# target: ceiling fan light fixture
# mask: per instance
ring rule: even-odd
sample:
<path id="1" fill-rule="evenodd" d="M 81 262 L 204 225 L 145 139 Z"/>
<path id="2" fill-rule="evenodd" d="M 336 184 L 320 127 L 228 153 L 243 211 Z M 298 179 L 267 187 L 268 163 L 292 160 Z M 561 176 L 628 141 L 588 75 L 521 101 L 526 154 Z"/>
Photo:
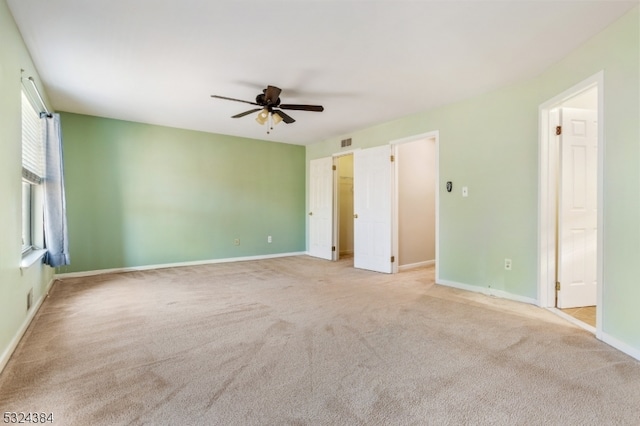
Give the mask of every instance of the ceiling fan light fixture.
<path id="1" fill-rule="evenodd" d="M 273 127 L 282 121 L 282 117 L 278 114 L 277 113 L 273 113 L 272 116 L 272 121 Z"/>
<path id="2" fill-rule="evenodd" d="M 256 120 L 260 125 L 264 125 L 266 122 L 268 118 L 269 114 L 268 110 L 266 108 L 259 112 L 259 113 L 256 118 Z"/>

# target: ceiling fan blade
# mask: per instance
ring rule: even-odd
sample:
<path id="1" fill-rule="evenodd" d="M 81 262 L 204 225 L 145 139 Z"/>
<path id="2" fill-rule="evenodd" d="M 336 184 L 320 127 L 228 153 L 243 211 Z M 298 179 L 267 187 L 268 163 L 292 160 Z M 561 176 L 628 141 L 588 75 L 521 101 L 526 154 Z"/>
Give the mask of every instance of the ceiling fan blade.
<path id="1" fill-rule="evenodd" d="M 243 100 L 227 97 L 216 95 L 211 95 L 212 98 L 215 98 L 227 100 L 239 102 L 241 102 L 253 105 L 260 105 L 258 103 Z"/>
<path id="2" fill-rule="evenodd" d="M 263 108 L 255 108 L 257 109 L 252 109 L 235 115 L 230 118 L 238 118 L 243 117 L 250 114 L 261 110 Z"/>
<path id="3" fill-rule="evenodd" d="M 265 93 L 265 98 L 266 102 L 271 104 L 275 106 L 281 92 L 281 89 L 277 87 L 269 85 L 266 90 Z"/>
<path id="4" fill-rule="evenodd" d="M 311 111 L 316 112 L 320 112 L 324 111 L 324 107 L 319 105 L 310 105 L 288 104 L 283 104 L 278 107 L 282 109 L 296 110 Z"/>
<path id="5" fill-rule="evenodd" d="M 296 121 L 295 120 L 287 114 L 282 111 L 278 110 L 273 110 L 273 114 L 276 114 L 280 116 L 285 123 L 290 124 Z"/>

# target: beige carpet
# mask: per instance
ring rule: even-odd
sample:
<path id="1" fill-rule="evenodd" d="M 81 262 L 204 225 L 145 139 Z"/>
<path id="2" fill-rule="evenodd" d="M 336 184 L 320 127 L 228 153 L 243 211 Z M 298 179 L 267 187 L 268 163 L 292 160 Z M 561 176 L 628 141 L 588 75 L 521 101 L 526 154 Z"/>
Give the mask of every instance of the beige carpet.
<path id="1" fill-rule="evenodd" d="M 107 275 L 58 281 L 0 378 L 0 411 L 33 411 L 53 413 L 55 425 L 178 425 L 201 424 L 240 425 L 410 425 L 479 424 L 640 425 L 640 363 L 548 312 L 535 307 L 433 285 L 433 269 L 428 268 L 387 275 L 352 269 L 348 260 L 335 263 L 301 256 L 287 258 Z"/>

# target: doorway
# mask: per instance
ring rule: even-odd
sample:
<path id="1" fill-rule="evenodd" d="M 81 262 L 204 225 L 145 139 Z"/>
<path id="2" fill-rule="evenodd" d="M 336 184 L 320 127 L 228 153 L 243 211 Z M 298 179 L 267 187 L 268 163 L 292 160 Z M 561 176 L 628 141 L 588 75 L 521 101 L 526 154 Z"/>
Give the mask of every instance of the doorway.
<path id="1" fill-rule="evenodd" d="M 340 153 L 310 161 L 309 206 L 309 236 L 308 253 L 313 256 L 335 261 L 342 258 L 353 257 L 353 267 L 386 273 L 394 273 L 400 270 L 434 264 L 437 279 L 438 227 L 438 131 L 427 133 L 393 141 L 386 145 Z M 399 200 L 398 195 L 401 191 L 395 184 L 400 181 L 404 183 L 404 190 L 413 191 L 424 192 L 421 196 L 427 198 L 427 203 L 418 205 Z M 420 246 L 426 240 L 426 249 L 421 252 L 412 249 L 411 240 Z M 424 232 L 413 234 L 417 228 L 409 226 L 410 222 L 420 223 Z M 324 211 L 330 211 L 331 218 L 327 221 Z M 399 220 L 405 222 L 400 230 Z"/>
<path id="2" fill-rule="evenodd" d="M 353 265 L 357 268 L 386 273 L 391 273 L 393 260 L 391 239 L 392 235 L 391 216 L 392 177 L 391 148 L 388 144 L 376 147 L 352 151 L 353 178 L 348 180 L 352 181 L 353 195 L 347 198 L 353 202 L 353 215 L 342 220 L 343 229 L 349 229 L 353 239 Z M 311 160 L 309 170 L 309 255 L 335 261 L 339 256 L 339 232 L 341 228 L 338 213 L 342 210 L 338 199 L 336 158 L 347 154 L 343 153 L 337 155 Z M 353 232 L 348 222 L 352 223 Z"/>
<path id="3" fill-rule="evenodd" d="M 598 335 L 601 329 L 602 271 L 602 129 L 598 124 L 602 119 L 601 72 L 542 105 L 540 109 L 540 267 L 539 298 L 541 306 L 550 308 L 563 317 Z"/>
<path id="4" fill-rule="evenodd" d="M 396 258 L 394 272 L 425 266 L 435 265 L 436 253 L 436 194 L 437 190 L 436 177 L 436 136 L 431 136 L 407 141 L 399 142 L 394 144 L 395 170 L 395 184 L 394 243 Z"/>
<path id="5" fill-rule="evenodd" d="M 336 177 L 334 185 L 336 197 L 335 210 L 334 240 L 336 243 L 336 249 L 334 253 L 334 260 L 349 258 L 353 259 L 354 251 L 354 179 L 353 154 L 348 154 L 334 157 L 334 163 L 336 167 Z"/>

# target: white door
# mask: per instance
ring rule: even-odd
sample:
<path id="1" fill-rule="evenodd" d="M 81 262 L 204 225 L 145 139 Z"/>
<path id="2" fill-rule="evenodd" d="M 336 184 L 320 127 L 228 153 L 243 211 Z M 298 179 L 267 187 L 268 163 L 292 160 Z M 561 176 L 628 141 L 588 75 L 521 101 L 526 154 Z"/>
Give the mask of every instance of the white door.
<path id="1" fill-rule="evenodd" d="M 330 260 L 332 259 L 332 239 L 333 209 L 332 205 L 333 199 L 333 158 L 327 157 L 310 161 L 309 225 L 309 255 Z"/>
<path id="2" fill-rule="evenodd" d="M 391 211 L 391 179 L 392 175 L 391 150 L 389 145 L 356 151 L 354 153 L 354 267 L 385 273 L 392 273 L 391 250 Z"/>
<path id="3" fill-rule="evenodd" d="M 573 108 L 562 108 L 561 113 L 562 134 L 560 138 L 560 154 L 558 232 L 558 279 L 560 286 L 558 293 L 558 308 L 566 308 L 596 305 L 597 295 L 597 141 L 597 115 L 596 111 Z"/>

